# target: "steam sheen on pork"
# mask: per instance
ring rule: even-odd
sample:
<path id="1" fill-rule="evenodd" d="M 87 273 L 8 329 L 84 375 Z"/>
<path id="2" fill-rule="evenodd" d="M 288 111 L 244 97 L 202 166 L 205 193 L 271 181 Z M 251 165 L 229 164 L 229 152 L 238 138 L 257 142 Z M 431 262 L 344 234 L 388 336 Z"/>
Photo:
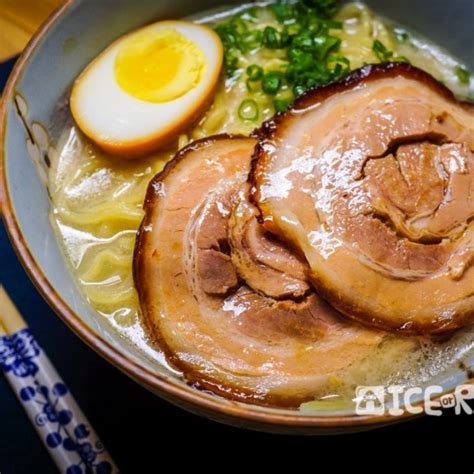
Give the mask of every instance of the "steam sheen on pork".
<path id="1" fill-rule="evenodd" d="M 262 128 L 253 167 L 253 200 L 260 210 L 264 227 L 290 243 L 304 255 L 311 269 L 310 278 L 317 290 L 336 308 L 353 319 L 383 328 L 411 333 L 430 333 L 446 331 L 473 322 L 474 312 L 474 105 L 455 100 L 451 92 L 427 74 L 407 64 L 392 63 L 365 67 L 339 82 L 310 91 L 298 100 L 290 110 L 277 116 Z"/>
<path id="2" fill-rule="evenodd" d="M 282 242 L 267 234 L 256 219 L 258 212 L 248 201 L 247 179 L 252 155 L 256 142 L 253 138 L 218 136 L 194 143 L 182 150 L 150 184 L 145 203 L 146 215 L 137 239 L 134 266 L 134 274 L 145 322 L 172 364 L 183 370 L 186 379 L 200 387 L 237 400 L 295 406 L 303 401 L 312 399 L 317 390 L 327 382 L 329 376 L 368 356 L 381 341 L 382 334 L 346 321 L 311 289 L 306 274 L 308 268 L 304 260 L 292 252 Z"/>

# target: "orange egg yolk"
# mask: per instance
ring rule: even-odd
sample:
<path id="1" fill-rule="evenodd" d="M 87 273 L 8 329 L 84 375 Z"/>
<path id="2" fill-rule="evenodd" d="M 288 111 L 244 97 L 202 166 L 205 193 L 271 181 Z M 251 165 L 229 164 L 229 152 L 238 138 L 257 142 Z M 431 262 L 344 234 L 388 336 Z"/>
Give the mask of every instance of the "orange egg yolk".
<path id="1" fill-rule="evenodd" d="M 199 84 L 206 64 L 204 54 L 199 46 L 173 28 L 164 28 L 154 31 L 143 31 L 128 38 L 119 50 L 115 60 L 114 68 L 116 81 L 123 91 L 138 99 L 149 102 L 160 103 L 174 100 L 186 94 Z"/>

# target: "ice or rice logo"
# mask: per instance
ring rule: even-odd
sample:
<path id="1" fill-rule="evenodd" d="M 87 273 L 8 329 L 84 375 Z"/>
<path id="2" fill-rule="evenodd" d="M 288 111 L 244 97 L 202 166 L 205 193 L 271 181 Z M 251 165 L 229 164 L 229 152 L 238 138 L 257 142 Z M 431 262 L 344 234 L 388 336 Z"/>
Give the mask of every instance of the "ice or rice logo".
<path id="1" fill-rule="evenodd" d="M 428 415 L 435 416 L 441 416 L 443 408 L 453 408 L 456 415 L 463 413 L 471 415 L 473 411 L 467 400 L 474 400 L 474 384 L 465 384 L 457 386 L 453 393 L 442 395 L 443 387 L 436 385 L 429 386 L 423 389 L 419 387 L 406 388 L 402 386 L 394 385 L 386 387 L 382 386 L 358 386 L 356 389 L 356 396 L 354 400 L 356 405 L 356 413 L 359 415 L 373 415 L 380 416 L 388 414 L 392 416 L 400 416 L 407 412 L 413 414 L 420 414 L 424 412 Z M 417 404 L 412 402 L 417 399 Z"/>

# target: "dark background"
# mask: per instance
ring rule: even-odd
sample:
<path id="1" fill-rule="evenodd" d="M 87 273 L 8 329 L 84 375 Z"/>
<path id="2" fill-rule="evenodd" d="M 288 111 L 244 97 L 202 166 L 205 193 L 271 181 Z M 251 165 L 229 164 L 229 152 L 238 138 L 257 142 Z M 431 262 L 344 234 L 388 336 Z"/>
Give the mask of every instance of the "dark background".
<path id="1" fill-rule="evenodd" d="M 425 417 L 386 428 L 351 435 L 322 437 L 292 437 L 247 431 L 218 424 L 198 417 L 175 407 L 153 395 L 129 379 L 83 344 L 60 320 L 44 301 L 26 275 L 13 251 L 3 226 L 0 221 L 0 280 L 28 322 L 33 332 L 53 362 L 119 466 L 123 473 L 144 473 L 178 469 L 211 470 L 245 469 L 252 472 L 259 468 L 268 472 L 275 463 L 281 468 L 287 467 L 292 471 L 310 469 L 311 473 L 339 472 L 343 470 L 375 472 L 395 471 L 412 472 L 417 464 L 424 472 L 431 463 L 437 471 L 474 473 L 473 415 L 454 416 L 451 410 L 438 417 Z M 0 375 L 0 474 L 56 473 L 56 469 L 5 380 Z M 0 91 L 14 62 L 0 64 Z M 462 463 L 469 467 L 462 470 L 456 466 Z"/>

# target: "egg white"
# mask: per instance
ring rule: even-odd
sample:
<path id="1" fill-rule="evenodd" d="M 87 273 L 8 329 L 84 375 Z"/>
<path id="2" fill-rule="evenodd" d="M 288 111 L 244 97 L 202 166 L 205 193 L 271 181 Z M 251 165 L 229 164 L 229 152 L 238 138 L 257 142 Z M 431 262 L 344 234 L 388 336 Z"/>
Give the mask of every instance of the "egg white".
<path id="1" fill-rule="evenodd" d="M 148 26 L 116 40 L 91 63 L 76 80 L 71 93 L 71 109 L 73 117 L 81 130 L 93 141 L 111 153 L 132 157 L 137 153 L 145 152 L 158 147 L 181 131 L 195 119 L 207 102 L 217 82 L 222 64 L 223 50 L 220 39 L 214 31 L 204 26 L 182 21 L 162 21 Z M 205 62 L 200 81 L 196 86 L 179 98 L 167 102 L 153 103 L 138 99 L 125 92 L 116 82 L 114 69 L 116 58 L 123 44 L 135 34 L 164 28 L 173 28 L 200 48 L 204 54 Z"/>

